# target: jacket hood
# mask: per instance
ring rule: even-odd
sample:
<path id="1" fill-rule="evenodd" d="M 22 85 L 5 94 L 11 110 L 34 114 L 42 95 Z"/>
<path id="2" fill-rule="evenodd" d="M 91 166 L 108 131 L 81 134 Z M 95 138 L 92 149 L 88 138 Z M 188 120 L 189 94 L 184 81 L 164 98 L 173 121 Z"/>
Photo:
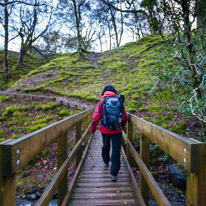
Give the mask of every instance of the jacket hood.
<path id="1" fill-rule="evenodd" d="M 111 91 L 107 91 L 105 92 L 103 97 L 115 97 L 117 95 L 113 92 Z"/>

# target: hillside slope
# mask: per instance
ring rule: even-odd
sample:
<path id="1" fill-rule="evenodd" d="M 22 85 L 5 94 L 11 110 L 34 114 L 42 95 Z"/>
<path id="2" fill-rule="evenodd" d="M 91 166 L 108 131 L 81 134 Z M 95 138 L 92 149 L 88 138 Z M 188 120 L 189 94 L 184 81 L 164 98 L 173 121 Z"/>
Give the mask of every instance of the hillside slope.
<path id="1" fill-rule="evenodd" d="M 158 36 L 146 37 L 134 43 L 129 43 L 119 48 L 101 53 L 88 53 L 84 60 L 79 60 L 77 54 L 66 54 L 59 58 L 53 59 L 48 63 L 41 66 L 32 71 L 21 79 L 15 83 L 16 84 L 7 90 L 11 92 L 27 93 L 39 95 L 62 96 L 72 99 L 82 99 L 82 101 L 87 101 L 95 105 L 101 98 L 101 92 L 104 86 L 108 84 L 113 84 L 119 93 L 123 93 L 126 99 L 125 104 L 127 111 L 136 114 L 136 115 L 174 132 L 178 134 L 190 137 L 199 138 L 200 124 L 194 117 L 185 116 L 178 111 L 178 105 L 175 96 L 187 92 L 183 89 L 177 94 L 173 94 L 169 84 L 164 86 L 159 90 L 154 90 L 154 85 L 157 84 L 156 71 L 156 67 L 159 66 L 159 59 L 157 58 L 166 47 L 165 42 Z M 173 57 L 164 61 L 166 68 L 169 64 L 174 70 L 178 68 Z"/>

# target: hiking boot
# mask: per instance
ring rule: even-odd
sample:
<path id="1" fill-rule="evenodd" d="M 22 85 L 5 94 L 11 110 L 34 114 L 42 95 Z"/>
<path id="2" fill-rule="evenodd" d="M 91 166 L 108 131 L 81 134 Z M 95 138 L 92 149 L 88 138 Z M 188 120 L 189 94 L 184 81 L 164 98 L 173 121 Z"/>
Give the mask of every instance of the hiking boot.
<path id="1" fill-rule="evenodd" d="M 112 181 L 115 182 L 117 181 L 117 176 L 112 175 Z"/>

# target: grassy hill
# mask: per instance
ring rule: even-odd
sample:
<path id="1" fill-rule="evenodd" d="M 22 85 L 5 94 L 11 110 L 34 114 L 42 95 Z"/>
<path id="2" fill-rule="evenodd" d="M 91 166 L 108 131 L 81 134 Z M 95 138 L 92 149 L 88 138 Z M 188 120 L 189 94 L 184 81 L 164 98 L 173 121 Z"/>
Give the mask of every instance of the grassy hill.
<path id="1" fill-rule="evenodd" d="M 148 36 L 136 42 L 127 44 L 119 48 L 101 53 L 88 53 L 84 59 L 80 60 L 76 54 L 63 54 L 61 57 L 53 59 L 47 63 L 40 66 L 41 62 L 37 62 L 33 59 L 25 60 L 26 64 L 30 64 L 31 71 L 23 77 L 23 70 L 21 75 L 14 78 L 22 77 L 13 85 L 9 85 L 9 91 L 14 92 L 34 94 L 54 96 L 62 96 L 74 99 L 79 99 L 95 104 L 101 99 L 101 92 L 104 86 L 108 84 L 113 84 L 119 93 L 123 93 L 126 99 L 125 104 L 127 111 L 133 113 L 142 118 L 169 130 L 181 135 L 190 137 L 199 138 L 200 124 L 194 117 L 189 116 L 185 116 L 178 111 L 178 103 L 176 97 L 188 92 L 183 88 L 176 94 L 172 93 L 170 84 L 161 86 L 159 90 L 154 89 L 157 83 L 157 75 L 160 75 L 156 68 L 162 67 L 162 70 L 169 68 L 175 70 L 179 69 L 174 59 L 171 55 L 166 59 L 160 58 L 167 47 L 165 43 L 160 36 Z M 9 124 L 9 118 L 6 120 L 0 119 L 0 123 Z M 7 108 L 6 106 L 0 110 L 0 114 L 3 114 Z M 23 132 L 30 132 L 28 128 Z M 9 132 L 2 129 L 6 132 L 3 138 Z M 7 102 L 4 98 L 2 101 Z M 1 87 L 2 91 L 5 87 Z"/>

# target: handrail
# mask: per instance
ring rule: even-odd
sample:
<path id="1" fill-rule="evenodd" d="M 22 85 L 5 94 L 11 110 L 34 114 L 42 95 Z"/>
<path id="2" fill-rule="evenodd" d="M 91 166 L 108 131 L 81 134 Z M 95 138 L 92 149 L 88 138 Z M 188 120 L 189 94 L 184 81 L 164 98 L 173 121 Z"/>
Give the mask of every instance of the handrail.
<path id="1" fill-rule="evenodd" d="M 75 184 L 80 173 L 80 171 L 85 159 L 91 143 L 92 139 L 94 135 L 95 134 L 92 134 L 89 139 L 87 146 L 85 149 L 85 151 L 82 157 L 81 161 L 80 161 L 75 173 L 75 174 L 71 182 L 67 193 L 62 203 L 62 206 L 67 206 L 69 203 L 72 193 L 74 189 Z"/>
<path id="2" fill-rule="evenodd" d="M 187 178 L 186 194 L 187 198 L 187 205 L 201 206 L 206 205 L 206 157 L 206 144 L 192 139 L 188 139 L 169 131 L 133 115 L 128 112 L 128 120 L 127 135 L 123 132 L 123 138 L 126 143 L 127 154 L 128 160 L 130 163 L 131 154 L 137 164 L 140 170 L 140 189 L 143 196 L 144 201 L 148 204 L 149 192 L 148 185 L 159 205 L 171 205 L 165 198 L 164 194 L 159 190 L 161 190 L 155 181 L 148 169 L 149 165 L 149 146 L 151 142 L 157 144 L 162 150 L 170 155 L 174 159 L 182 165 L 188 171 Z M 143 135 L 140 139 L 140 156 L 134 148 L 131 142 L 132 140 L 133 126 Z"/>
<path id="3" fill-rule="evenodd" d="M 87 110 L 67 118 L 15 140 L 8 140 L 0 143 L 0 205 L 10 206 L 11 205 L 15 205 L 16 197 L 16 171 L 20 169 L 34 157 L 44 150 L 49 145 L 57 141 L 58 150 L 57 154 L 58 170 L 56 174 L 46 189 L 36 205 L 47 205 L 51 199 L 56 190 L 60 191 L 58 197 L 58 205 L 67 203 L 70 197 L 70 194 L 64 195 L 67 191 L 67 183 L 66 178 L 68 166 L 79 150 L 76 160 L 77 164 L 79 163 L 77 170 L 78 171 L 84 159 L 80 160 L 81 154 L 81 146 L 84 140 L 84 148 L 86 152 L 88 149 L 88 144 L 92 141 L 87 139 L 90 126 L 88 119 L 91 121 L 91 115 L 94 111 L 94 107 Z M 187 139 L 133 115 L 128 112 L 128 125 L 127 136 L 123 131 L 123 138 L 126 143 L 127 151 L 126 151 L 128 159 L 127 163 L 130 162 L 130 156 L 132 156 L 138 165 L 141 173 L 140 176 L 140 190 L 143 198 L 146 204 L 148 203 L 148 185 L 159 205 L 170 205 L 170 204 L 151 174 L 148 168 L 149 166 L 149 146 L 151 141 L 159 146 L 162 150 L 166 152 L 174 159 L 185 167 L 188 171 L 187 180 L 187 205 L 192 205 L 199 206 L 206 205 L 206 144 L 192 139 Z M 76 126 L 76 144 L 69 156 L 67 157 L 66 139 L 68 130 L 75 126 Z M 139 155 L 132 145 L 132 141 L 133 126 L 137 128 L 142 134 L 140 141 L 140 153 Z M 84 122 L 84 134 L 81 136 L 82 122 Z M 73 191 L 72 186 L 68 191 Z M 138 188 L 135 192 L 138 193 Z M 85 157 L 86 153 L 82 156 Z"/>
<path id="4" fill-rule="evenodd" d="M 41 196 L 41 197 L 35 205 L 36 206 L 44 206 L 48 205 L 51 200 L 52 200 L 53 196 L 53 195 L 58 188 L 64 176 L 65 175 L 72 160 L 79 149 L 81 147 L 82 143 L 86 136 L 89 131 L 91 124 L 90 124 L 86 131 L 84 133 L 79 141 L 78 141 L 73 149 L 69 155 L 69 156 L 64 162 L 55 175 L 50 183 L 47 187 L 44 192 Z"/>
<path id="5" fill-rule="evenodd" d="M 66 178 L 68 171 L 68 166 L 81 146 L 84 140 L 84 146 L 86 147 L 88 141 L 87 138 L 89 130 L 88 123 L 88 119 L 91 123 L 91 115 L 95 108 L 93 107 L 82 112 L 69 117 L 36 131 L 19 138 L 15 140 L 8 140 L 0 143 L 0 170 L 0 205 L 6 206 L 10 206 L 15 205 L 16 199 L 16 171 L 20 169 L 28 163 L 32 159 L 41 152 L 47 147 L 57 141 L 57 162 L 58 170 L 55 176 L 58 181 L 53 180 L 43 194 L 48 193 L 45 202 L 48 202 L 51 196 L 51 193 L 57 190 L 60 191 L 58 197 L 58 204 L 61 204 L 67 191 L 67 183 Z M 67 131 L 76 125 L 76 135 L 77 143 L 67 159 Z M 84 135 L 80 138 L 82 127 L 81 125 L 84 121 Z M 81 154 L 81 150 L 76 157 L 77 159 Z"/>
<path id="6" fill-rule="evenodd" d="M 136 181 L 136 179 L 131 168 L 129 163 L 127 159 L 127 157 L 124 150 L 123 146 L 121 146 L 121 152 L 124 158 L 126 166 L 129 172 L 129 174 L 131 178 L 134 188 L 135 194 L 137 198 L 137 200 L 140 206 L 146 206 L 146 205 L 139 189 L 139 187 Z"/>
<path id="7" fill-rule="evenodd" d="M 125 141 L 129 146 L 130 151 L 132 156 L 137 164 L 141 172 L 144 176 L 149 187 L 156 200 L 158 204 L 158 205 L 165 206 L 169 206 L 171 205 L 167 199 L 159 186 L 155 180 L 147 167 L 142 160 L 140 156 L 135 149 L 131 142 L 127 137 L 125 133 L 123 131 L 123 138 Z"/>
<path id="8" fill-rule="evenodd" d="M 41 152 L 48 146 L 56 141 L 63 134 L 64 134 L 78 122 L 82 120 L 87 116 L 93 111 L 94 111 L 94 108 L 91 108 L 87 110 L 69 117 L 57 122 L 36 131 L 31 133 L 12 141 L 2 145 L 3 155 L 3 175 L 6 176 L 10 176 L 12 175 L 26 164 L 33 158 Z"/>
<path id="9" fill-rule="evenodd" d="M 189 139 L 183 137 L 158 126 L 147 121 L 137 117 L 131 114 L 128 114 L 128 121 L 134 126 L 143 134 L 154 143 L 158 145 L 161 149 L 167 153 L 189 171 L 192 172 L 197 172 L 198 170 L 198 154 L 197 152 L 198 148 L 198 144 L 195 142 Z"/>

